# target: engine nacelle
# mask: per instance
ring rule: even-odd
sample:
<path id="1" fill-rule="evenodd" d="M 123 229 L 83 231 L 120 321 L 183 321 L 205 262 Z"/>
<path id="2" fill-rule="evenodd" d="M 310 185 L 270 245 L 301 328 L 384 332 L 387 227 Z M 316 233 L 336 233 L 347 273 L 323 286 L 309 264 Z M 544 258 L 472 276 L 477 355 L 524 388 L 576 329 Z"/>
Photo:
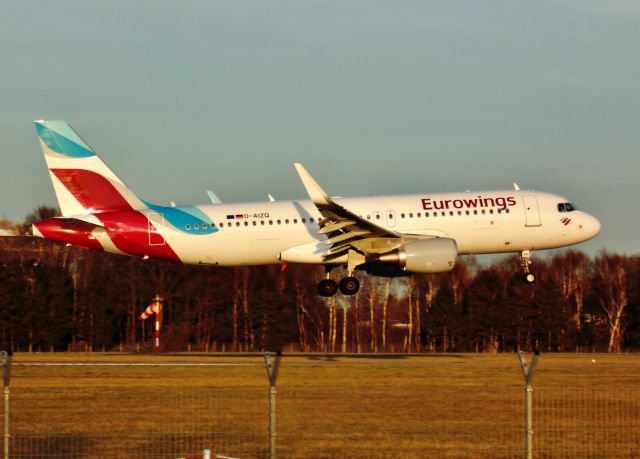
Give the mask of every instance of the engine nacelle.
<path id="1" fill-rule="evenodd" d="M 455 240 L 448 238 L 432 238 L 407 241 L 403 246 L 390 252 L 379 255 L 376 261 L 384 263 L 397 263 L 403 271 L 417 273 L 433 273 L 446 272 L 453 269 L 458 252 Z"/>

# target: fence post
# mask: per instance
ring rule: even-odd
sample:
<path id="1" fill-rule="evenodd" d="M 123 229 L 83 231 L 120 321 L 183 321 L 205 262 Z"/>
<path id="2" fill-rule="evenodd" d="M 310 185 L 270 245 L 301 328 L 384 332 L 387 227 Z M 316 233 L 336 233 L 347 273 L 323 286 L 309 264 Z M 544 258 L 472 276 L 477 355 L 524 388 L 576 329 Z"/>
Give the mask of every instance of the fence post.
<path id="1" fill-rule="evenodd" d="M 0 351 L 0 363 L 2 364 L 2 368 L 4 388 L 4 456 L 3 454 L 4 459 L 9 459 L 9 444 L 10 440 L 9 421 L 9 394 L 10 374 L 10 370 L 12 355 L 12 351 Z"/>
<path id="2" fill-rule="evenodd" d="M 269 393 L 269 459 L 276 459 L 276 396 L 277 392 L 276 388 L 276 384 L 281 357 L 281 353 L 277 352 L 275 360 L 274 360 L 269 352 L 265 352 L 265 365 L 270 386 Z"/>
<path id="3" fill-rule="evenodd" d="M 527 459 L 533 459 L 533 444 L 532 401 L 532 396 L 533 388 L 532 383 L 533 375 L 539 355 L 539 350 L 535 349 L 531 364 L 527 363 L 524 351 L 519 351 L 518 354 L 523 376 L 525 382 L 526 410 L 525 419 L 526 417 L 526 455 Z"/>

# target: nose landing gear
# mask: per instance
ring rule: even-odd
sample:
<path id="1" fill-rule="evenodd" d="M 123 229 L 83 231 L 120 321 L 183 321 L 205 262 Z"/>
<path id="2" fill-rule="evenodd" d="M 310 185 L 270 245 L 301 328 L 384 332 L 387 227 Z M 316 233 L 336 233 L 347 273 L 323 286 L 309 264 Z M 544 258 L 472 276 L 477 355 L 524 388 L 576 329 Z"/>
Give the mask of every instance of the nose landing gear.
<path id="1" fill-rule="evenodd" d="M 531 251 L 521 251 L 520 254 L 520 259 L 521 265 L 523 269 L 523 281 L 528 284 L 532 284 L 537 279 L 534 273 L 530 272 L 530 266 L 532 262 L 530 260 L 532 253 Z"/>

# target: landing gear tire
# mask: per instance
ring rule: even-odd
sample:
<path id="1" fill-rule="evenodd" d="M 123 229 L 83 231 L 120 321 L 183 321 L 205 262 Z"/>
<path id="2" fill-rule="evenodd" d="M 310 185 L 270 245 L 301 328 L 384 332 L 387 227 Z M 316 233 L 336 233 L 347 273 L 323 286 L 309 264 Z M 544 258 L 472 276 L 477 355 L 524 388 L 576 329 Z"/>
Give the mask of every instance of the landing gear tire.
<path id="1" fill-rule="evenodd" d="M 346 277 L 340 281 L 339 288 L 341 292 L 345 295 L 352 295 L 358 292 L 360 285 L 358 280 L 354 277 Z"/>
<path id="2" fill-rule="evenodd" d="M 331 279 L 323 279 L 318 283 L 317 288 L 319 294 L 324 297 L 330 297 L 336 294 L 338 287 L 335 281 Z"/>
<path id="3" fill-rule="evenodd" d="M 528 284 L 531 284 L 535 282 L 536 278 L 534 274 L 529 272 L 524 274 L 523 277 L 524 282 Z"/>

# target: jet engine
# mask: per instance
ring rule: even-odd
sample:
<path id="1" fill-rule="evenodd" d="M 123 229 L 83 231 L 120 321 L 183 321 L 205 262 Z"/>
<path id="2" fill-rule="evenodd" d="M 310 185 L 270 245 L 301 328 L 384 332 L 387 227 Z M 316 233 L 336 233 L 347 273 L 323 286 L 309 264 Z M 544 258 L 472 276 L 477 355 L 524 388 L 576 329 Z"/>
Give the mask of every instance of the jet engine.
<path id="1" fill-rule="evenodd" d="M 412 240 L 406 242 L 400 247 L 389 252 L 377 255 L 374 259 L 368 259 L 367 262 L 388 263 L 398 265 L 402 271 L 416 273 L 433 273 L 446 272 L 453 269 L 457 255 L 457 245 L 454 239 L 434 237 L 436 238 Z"/>

